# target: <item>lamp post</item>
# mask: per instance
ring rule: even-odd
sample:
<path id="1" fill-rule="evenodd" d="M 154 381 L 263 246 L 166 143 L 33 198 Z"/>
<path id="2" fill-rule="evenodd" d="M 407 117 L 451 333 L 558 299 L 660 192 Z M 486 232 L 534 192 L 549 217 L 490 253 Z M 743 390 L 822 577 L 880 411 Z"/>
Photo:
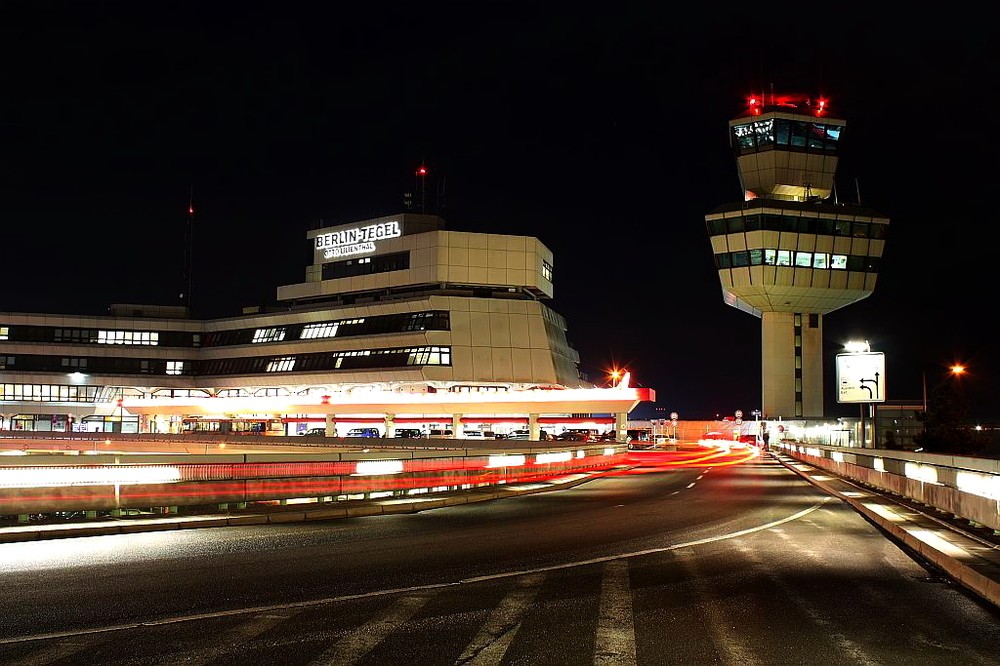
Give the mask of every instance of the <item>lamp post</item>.
<path id="1" fill-rule="evenodd" d="M 923 430 L 926 434 L 927 427 L 926 422 L 927 418 L 928 406 L 927 381 L 926 376 L 926 370 L 922 370 L 922 386 Z M 952 377 L 956 378 L 962 375 L 966 372 L 966 367 L 961 364 L 954 364 L 949 367 L 949 372 Z"/>
<path id="2" fill-rule="evenodd" d="M 922 405 L 924 413 L 926 414 L 928 407 L 927 388 L 926 371 L 922 369 L 922 384 L 923 398 Z M 949 371 L 953 377 L 957 377 L 965 373 L 966 369 L 964 365 L 958 364 L 954 364 L 949 367 Z"/>

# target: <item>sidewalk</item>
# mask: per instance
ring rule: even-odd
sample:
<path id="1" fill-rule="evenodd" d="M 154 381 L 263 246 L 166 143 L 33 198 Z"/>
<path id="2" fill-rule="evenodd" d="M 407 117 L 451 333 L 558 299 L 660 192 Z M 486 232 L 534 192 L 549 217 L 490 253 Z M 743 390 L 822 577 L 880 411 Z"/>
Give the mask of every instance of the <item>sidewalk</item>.
<path id="1" fill-rule="evenodd" d="M 1000 607 L 1000 536 L 985 528 L 979 528 L 951 515 L 906 499 L 888 495 L 836 476 L 825 470 L 812 466 L 773 450 L 769 455 L 811 483 L 848 503 L 869 520 L 924 559 L 943 571 L 958 584 L 996 606 Z"/>

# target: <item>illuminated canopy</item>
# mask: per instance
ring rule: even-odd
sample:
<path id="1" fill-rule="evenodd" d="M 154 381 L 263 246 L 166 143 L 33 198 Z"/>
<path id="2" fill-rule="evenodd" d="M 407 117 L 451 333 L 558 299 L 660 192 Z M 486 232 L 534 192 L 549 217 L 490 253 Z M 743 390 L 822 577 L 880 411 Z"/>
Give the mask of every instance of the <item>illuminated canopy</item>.
<path id="1" fill-rule="evenodd" d="M 649 388 L 634 388 L 627 386 L 612 388 L 537 390 L 495 393 L 414 393 L 356 390 L 324 396 L 296 396 L 249 398 L 156 398 L 124 399 L 121 406 L 131 414 L 164 415 L 267 414 L 325 414 L 350 415 L 379 413 L 396 414 L 486 413 L 497 414 L 628 413 L 641 402 L 655 401 L 655 391 Z"/>

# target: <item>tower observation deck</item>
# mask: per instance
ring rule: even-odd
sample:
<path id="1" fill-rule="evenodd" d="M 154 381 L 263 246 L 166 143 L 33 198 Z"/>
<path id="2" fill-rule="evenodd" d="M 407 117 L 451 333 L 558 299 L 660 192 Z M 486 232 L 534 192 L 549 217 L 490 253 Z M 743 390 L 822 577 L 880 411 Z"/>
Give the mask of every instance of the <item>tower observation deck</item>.
<path id="1" fill-rule="evenodd" d="M 762 319 L 762 411 L 766 418 L 823 417 L 823 316 L 873 294 L 890 219 L 859 204 L 838 203 L 835 177 L 846 121 L 830 116 L 826 100 L 799 94 L 769 95 L 749 98 L 746 112 L 729 121 L 730 142 L 738 168 L 744 200 L 720 206 L 705 216 L 706 224 L 725 303 Z"/>

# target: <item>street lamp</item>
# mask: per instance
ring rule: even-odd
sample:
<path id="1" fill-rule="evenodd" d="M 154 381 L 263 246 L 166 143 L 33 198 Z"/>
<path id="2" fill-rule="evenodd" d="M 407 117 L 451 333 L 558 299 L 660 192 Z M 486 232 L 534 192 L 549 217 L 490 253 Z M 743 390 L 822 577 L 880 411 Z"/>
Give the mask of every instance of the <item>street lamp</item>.
<path id="1" fill-rule="evenodd" d="M 923 410 L 926 414 L 928 407 L 927 394 L 926 371 L 922 370 L 923 407 Z M 954 364 L 949 367 L 949 371 L 953 377 L 957 377 L 965 373 L 966 367 L 960 364 Z"/>

